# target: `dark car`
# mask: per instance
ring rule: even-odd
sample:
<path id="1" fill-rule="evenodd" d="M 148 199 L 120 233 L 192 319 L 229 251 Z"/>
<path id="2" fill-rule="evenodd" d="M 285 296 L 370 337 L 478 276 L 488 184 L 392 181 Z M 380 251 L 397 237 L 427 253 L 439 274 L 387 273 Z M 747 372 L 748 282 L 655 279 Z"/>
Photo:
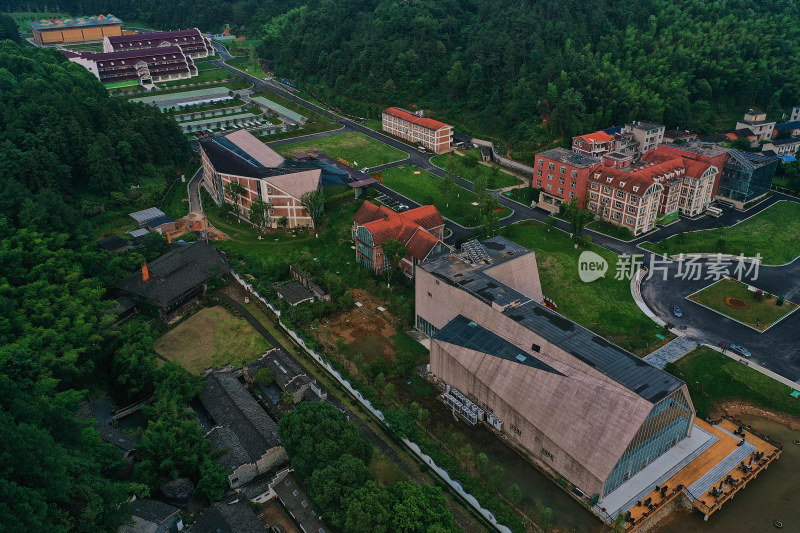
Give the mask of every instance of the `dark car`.
<path id="1" fill-rule="evenodd" d="M 750 353 L 747 349 L 740 345 L 734 344 L 730 344 L 729 348 L 734 352 L 739 354 L 747 358 L 751 357 L 751 351 Z"/>
<path id="2" fill-rule="evenodd" d="M 675 317 L 680 318 L 682 317 L 682 312 L 678 305 L 671 305 L 670 309 L 672 313 Z"/>

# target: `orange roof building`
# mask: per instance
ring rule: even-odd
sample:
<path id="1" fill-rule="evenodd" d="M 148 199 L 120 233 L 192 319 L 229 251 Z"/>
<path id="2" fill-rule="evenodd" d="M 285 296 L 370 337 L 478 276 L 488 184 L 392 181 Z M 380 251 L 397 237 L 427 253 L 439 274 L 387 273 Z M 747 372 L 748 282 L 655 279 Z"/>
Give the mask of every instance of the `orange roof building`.
<path id="1" fill-rule="evenodd" d="M 400 213 L 395 212 L 384 206 L 365 201 L 353 217 L 353 239 L 356 245 L 356 259 L 359 265 L 372 270 L 377 274 L 382 273 L 389 263 L 383 251 L 382 245 L 389 239 L 394 239 L 403 243 L 407 249 L 407 254 L 400 262 L 400 267 L 409 277 L 413 277 L 416 265 L 448 251 L 449 247 L 442 242 L 444 226 L 443 217 L 433 205 L 423 206 Z"/>
<path id="2" fill-rule="evenodd" d="M 391 135 L 418 144 L 435 153 L 440 154 L 449 150 L 452 142 L 453 127 L 449 125 L 433 119 L 416 115 L 400 108 L 392 107 L 382 111 L 382 129 Z"/>
<path id="3" fill-rule="evenodd" d="M 614 138 L 603 131 L 596 132 L 574 137 L 572 140 L 572 151 L 587 157 L 600 157 L 606 153 L 611 152 L 614 148 Z"/>

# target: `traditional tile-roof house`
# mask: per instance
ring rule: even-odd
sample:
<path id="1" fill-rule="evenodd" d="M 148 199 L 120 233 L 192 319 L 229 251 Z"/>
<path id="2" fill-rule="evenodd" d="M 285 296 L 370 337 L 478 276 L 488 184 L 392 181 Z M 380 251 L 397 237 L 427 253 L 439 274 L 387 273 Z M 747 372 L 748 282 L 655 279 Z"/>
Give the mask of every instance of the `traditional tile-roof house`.
<path id="1" fill-rule="evenodd" d="M 313 508 L 311 500 L 300 486 L 296 478 L 290 473 L 281 480 L 272 485 L 272 489 L 275 493 L 280 501 L 292 517 L 298 524 L 304 533 L 325 533 L 326 527 L 316 512 Z"/>
<path id="2" fill-rule="evenodd" d="M 144 264 L 141 273 L 134 274 L 118 283 L 118 289 L 137 300 L 156 306 L 160 310 L 161 319 L 166 323 L 174 321 L 193 305 L 205 292 L 207 283 L 215 276 L 225 277 L 231 270 L 218 252 L 208 244 L 200 242 L 190 244 L 174 245 L 170 251 L 148 264 Z"/>
<path id="3" fill-rule="evenodd" d="M 438 210 L 432 205 L 423 206 L 399 213 L 378 205 L 365 201 L 354 216 L 352 236 L 356 246 L 356 259 L 359 264 L 372 270 L 377 274 L 382 273 L 388 264 L 388 260 L 383 253 L 382 244 L 391 238 L 401 242 L 407 247 L 407 255 L 400 262 L 400 267 L 407 276 L 413 277 L 415 266 L 450 249 L 443 242 L 444 221 Z"/>
<path id="4" fill-rule="evenodd" d="M 184 526 L 180 513 L 180 509 L 171 505 L 155 500 L 141 498 L 137 498 L 132 503 L 132 523 L 124 525 L 119 529 L 118 533 L 176 533 L 183 530 Z"/>
<path id="5" fill-rule="evenodd" d="M 258 476 L 287 461 L 287 455 L 280 442 L 277 425 L 231 372 L 212 372 L 207 376 L 205 384 L 199 398 L 216 425 L 207 435 L 215 449 L 226 449 L 226 453 L 216 460 L 226 471 L 231 488 L 236 488 Z"/>
<path id="6" fill-rule="evenodd" d="M 307 394 L 311 387 L 312 381 L 305 371 L 290 355 L 280 348 L 272 348 L 256 361 L 245 366 L 244 370 L 245 378 L 249 381 L 254 380 L 258 372 L 265 368 L 272 370 L 277 385 L 283 391 L 289 391 L 295 394 L 295 401 L 301 401 L 311 394 Z"/>
<path id="7" fill-rule="evenodd" d="M 212 504 L 210 508 L 200 515 L 191 528 L 192 533 L 268 533 L 267 529 L 261 522 L 251 507 L 248 499 L 242 495 Z"/>

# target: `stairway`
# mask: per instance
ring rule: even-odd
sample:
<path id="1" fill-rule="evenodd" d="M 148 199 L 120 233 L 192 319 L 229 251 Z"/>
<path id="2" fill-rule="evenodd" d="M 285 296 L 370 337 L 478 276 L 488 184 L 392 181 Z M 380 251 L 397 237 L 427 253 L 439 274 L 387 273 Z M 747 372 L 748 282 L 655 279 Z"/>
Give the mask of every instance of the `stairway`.
<path id="1" fill-rule="evenodd" d="M 689 497 L 693 500 L 705 496 L 711 488 L 715 486 L 731 471 L 737 467 L 740 463 L 748 458 L 752 452 L 756 450 L 755 446 L 747 442 L 739 447 L 688 488 Z"/>

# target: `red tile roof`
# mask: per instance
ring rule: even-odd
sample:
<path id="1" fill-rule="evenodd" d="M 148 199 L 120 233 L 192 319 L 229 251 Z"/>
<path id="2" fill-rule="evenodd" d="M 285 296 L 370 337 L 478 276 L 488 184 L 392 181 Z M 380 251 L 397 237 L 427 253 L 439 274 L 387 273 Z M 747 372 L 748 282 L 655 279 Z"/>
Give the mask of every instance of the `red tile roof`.
<path id="1" fill-rule="evenodd" d="M 596 132 L 587 134 L 580 136 L 582 138 L 592 143 L 597 143 L 608 142 L 612 140 L 612 136 L 608 134 L 603 131 L 598 131 Z"/>
<path id="2" fill-rule="evenodd" d="M 408 254 L 422 261 L 439 240 L 428 232 L 430 230 L 443 224 L 443 217 L 433 205 L 422 206 L 402 213 L 396 213 L 383 206 L 378 206 L 366 200 L 355 214 L 353 219 L 357 225 L 365 227 L 372 236 L 374 245 L 378 246 L 390 239 L 395 239 L 405 244 L 408 249 Z"/>
<path id="3" fill-rule="evenodd" d="M 408 254 L 421 262 L 426 258 L 432 249 L 436 246 L 438 239 L 426 231 L 422 230 L 417 230 L 406 244 L 408 250 Z"/>
<path id="4" fill-rule="evenodd" d="M 418 125 L 424 128 L 433 130 L 435 131 L 444 128 L 448 128 L 452 126 L 433 119 L 423 117 L 419 117 L 402 109 L 392 107 L 385 110 L 384 113 L 407 121 L 413 124 Z"/>
<path id="5" fill-rule="evenodd" d="M 397 214 L 384 206 L 379 206 L 368 201 L 365 201 L 354 216 L 353 221 L 358 225 L 363 225 L 369 222 L 383 218 L 387 218 Z"/>

